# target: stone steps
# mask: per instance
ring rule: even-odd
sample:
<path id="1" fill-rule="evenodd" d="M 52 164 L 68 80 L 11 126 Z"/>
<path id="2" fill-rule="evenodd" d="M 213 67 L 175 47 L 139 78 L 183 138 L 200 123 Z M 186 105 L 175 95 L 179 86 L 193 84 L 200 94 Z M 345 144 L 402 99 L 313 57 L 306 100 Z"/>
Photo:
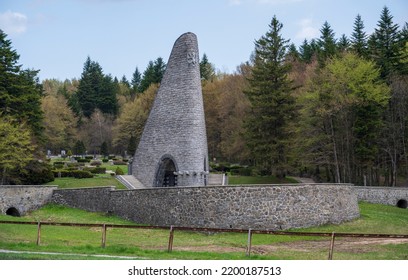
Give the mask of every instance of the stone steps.
<path id="1" fill-rule="evenodd" d="M 219 185 L 217 186 L 224 185 L 228 185 L 228 177 L 224 174 L 210 173 L 208 176 L 208 185 Z"/>
<path id="2" fill-rule="evenodd" d="M 116 179 L 126 186 L 126 188 L 130 190 L 135 189 L 142 189 L 146 188 L 140 181 L 133 176 L 131 175 L 120 175 L 116 176 Z"/>

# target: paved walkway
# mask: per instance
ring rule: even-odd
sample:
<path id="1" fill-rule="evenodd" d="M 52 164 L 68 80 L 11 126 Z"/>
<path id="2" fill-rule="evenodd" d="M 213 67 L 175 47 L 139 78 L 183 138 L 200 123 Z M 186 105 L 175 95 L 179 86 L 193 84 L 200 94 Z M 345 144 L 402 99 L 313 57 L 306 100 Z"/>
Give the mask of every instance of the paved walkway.
<path id="1" fill-rule="evenodd" d="M 301 183 L 308 184 L 308 183 L 311 184 L 315 183 L 315 182 L 312 178 L 300 177 L 291 177 Z"/>
<path id="2" fill-rule="evenodd" d="M 95 254 L 97 255 L 91 254 L 81 254 L 69 253 L 49 252 L 42 252 L 24 251 L 20 251 L 8 250 L 0 249 L 0 253 L 15 254 L 27 254 L 46 255 L 67 256 L 86 257 L 105 258 L 124 259 L 128 259 L 132 260 L 137 259 L 146 259 L 144 258 L 139 257 L 119 256 L 109 255 L 105 255 Z"/>

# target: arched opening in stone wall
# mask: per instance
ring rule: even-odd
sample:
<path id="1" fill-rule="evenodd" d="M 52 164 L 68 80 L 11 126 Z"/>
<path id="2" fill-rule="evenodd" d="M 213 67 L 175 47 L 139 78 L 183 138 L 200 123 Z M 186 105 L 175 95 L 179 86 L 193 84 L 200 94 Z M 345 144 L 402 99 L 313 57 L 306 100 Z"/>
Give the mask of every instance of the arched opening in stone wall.
<path id="1" fill-rule="evenodd" d="M 175 163 L 170 157 L 163 157 L 159 164 L 159 167 L 157 171 L 155 179 L 156 187 L 172 187 L 177 186 L 177 173 L 176 175 L 177 169 Z"/>
<path id="2" fill-rule="evenodd" d="M 397 207 L 400 208 L 404 208 L 404 209 L 408 208 L 408 204 L 407 200 L 403 199 L 400 199 L 397 203 Z"/>
<path id="3" fill-rule="evenodd" d="M 8 210 L 7 208 L 6 215 L 14 216 L 15 217 L 19 217 L 21 216 L 19 211 L 15 208 L 14 207 L 10 207 Z"/>

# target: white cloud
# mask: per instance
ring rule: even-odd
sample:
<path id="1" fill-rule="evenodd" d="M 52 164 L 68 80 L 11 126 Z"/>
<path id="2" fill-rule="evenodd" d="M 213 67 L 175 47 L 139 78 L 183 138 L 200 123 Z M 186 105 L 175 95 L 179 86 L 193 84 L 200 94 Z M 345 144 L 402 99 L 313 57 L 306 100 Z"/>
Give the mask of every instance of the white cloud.
<path id="1" fill-rule="evenodd" d="M 296 38 L 301 39 L 310 39 L 318 37 L 319 33 L 319 29 L 315 27 L 313 27 L 313 21 L 310 19 L 302 19 L 298 24 L 298 25 L 300 28 L 296 35 Z"/>
<path id="2" fill-rule="evenodd" d="M 3 31 L 9 35 L 13 35 L 23 33 L 25 32 L 27 28 L 27 24 L 28 20 L 27 18 L 28 17 L 23 14 L 15 12 L 8 11 L 4 13 L 0 13 L 0 27 Z"/>

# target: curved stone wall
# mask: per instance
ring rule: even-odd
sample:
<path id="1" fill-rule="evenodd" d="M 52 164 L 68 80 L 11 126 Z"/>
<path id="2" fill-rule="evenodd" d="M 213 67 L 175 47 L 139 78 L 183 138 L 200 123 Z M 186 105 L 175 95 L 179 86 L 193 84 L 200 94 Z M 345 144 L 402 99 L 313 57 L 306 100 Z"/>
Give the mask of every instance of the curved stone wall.
<path id="1" fill-rule="evenodd" d="M 355 186 L 353 188 L 357 195 L 359 201 L 364 201 L 372 203 L 390 205 L 397 206 L 401 207 L 398 202 L 408 202 L 408 187 L 373 187 Z M 407 208 L 406 206 L 401 208 Z"/>
<path id="2" fill-rule="evenodd" d="M 99 192 L 101 201 L 109 201 L 109 205 L 101 203 L 98 209 L 92 208 L 93 211 L 109 212 L 119 216 L 139 223 L 155 225 L 171 225 L 193 227 L 231 228 L 254 228 L 275 230 L 316 226 L 330 223 L 336 224 L 359 217 L 359 211 L 356 194 L 349 185 L 329 185 L 312 184 L 308 185 L 270 185 L 236 186 L 189 187 L 175 188 L 158 188 Z M 88 190 L 55 190 L 54 195 L 54 202 L 89 210 L 89 200 L 87 196 L 93 193 Z"/>
<path id="3" fill-rule="evenodd" d="M 7 210 L 11 208 L 15 208 L 20 215 L 24 215 L 26 212 L 35 210 L 39 208 L 50 201 L 54 190 L 56 189 L 56 186 L 39 186 L 17 185 L 10 186 L 0 186 L 0 214 L 6 214 Z"/>

